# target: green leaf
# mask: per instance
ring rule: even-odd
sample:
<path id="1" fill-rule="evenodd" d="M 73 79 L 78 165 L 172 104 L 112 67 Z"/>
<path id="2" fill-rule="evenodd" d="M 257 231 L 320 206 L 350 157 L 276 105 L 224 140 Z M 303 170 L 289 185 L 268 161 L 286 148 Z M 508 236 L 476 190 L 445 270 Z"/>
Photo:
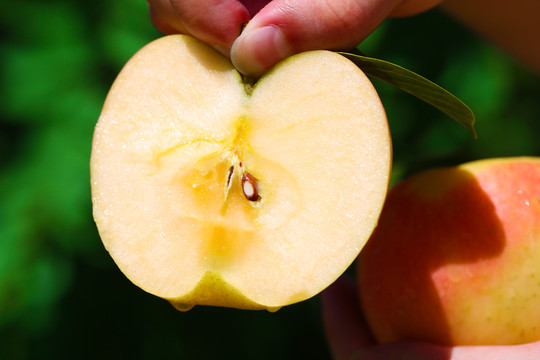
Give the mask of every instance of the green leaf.
<path id="1" fill-rule="evenodd" d="M 455 120 L 469 131 L 476 139 L 477 135 L 474 127 L 475 119 L 474 113 L 468 106 L 455 96 L 443 88 L 429 80 L 417 74 L 398 65 L 382 60 L 361 55 L 344 52 L 339 53 L 353 62 L 359 67 L 368 75 L 378 79 L 396 87 L 422 100 L 438 109 Z"/>

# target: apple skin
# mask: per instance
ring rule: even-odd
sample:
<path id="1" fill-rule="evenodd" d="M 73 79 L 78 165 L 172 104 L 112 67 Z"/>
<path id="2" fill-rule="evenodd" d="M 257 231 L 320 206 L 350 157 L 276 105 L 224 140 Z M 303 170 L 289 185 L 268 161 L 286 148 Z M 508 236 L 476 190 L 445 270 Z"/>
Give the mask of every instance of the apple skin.
<path id="1" fill-rule="evenodd" d="M 519 344 L 540 340 L 540 158 L 521 157 L 481 160 L 456 167 L 431 170 L 415 175 L 392 188 L 388 195 L 378 226 L 362 251 L 357 262 L 359 293 L 362 307 L 369 325 L 379 343 L 403 341 L 427 341 L 447 345 L 498 345 Z"/>

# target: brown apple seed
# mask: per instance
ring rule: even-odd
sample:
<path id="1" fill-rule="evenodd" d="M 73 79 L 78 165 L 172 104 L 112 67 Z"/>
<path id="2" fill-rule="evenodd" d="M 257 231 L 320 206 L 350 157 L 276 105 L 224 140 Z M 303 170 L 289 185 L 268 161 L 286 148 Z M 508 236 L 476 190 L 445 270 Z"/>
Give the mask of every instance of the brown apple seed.
<path id="1" fill-rule="evenodd" d="M 245 197 L 250 201 L 256 201 L 260 200 L 260 197 L 258 191 L 257 185 L 257 181 L 255 177 L 248 173 L 244 173 L 242 177 L 242 187 Z"/>
<path id="2" fill-rule="evenodd" d="M 229 188 L 231 181 L 234 170 L 234 166 L 231 166 L 229 169 L 227 180 L 227 188 Z"/>

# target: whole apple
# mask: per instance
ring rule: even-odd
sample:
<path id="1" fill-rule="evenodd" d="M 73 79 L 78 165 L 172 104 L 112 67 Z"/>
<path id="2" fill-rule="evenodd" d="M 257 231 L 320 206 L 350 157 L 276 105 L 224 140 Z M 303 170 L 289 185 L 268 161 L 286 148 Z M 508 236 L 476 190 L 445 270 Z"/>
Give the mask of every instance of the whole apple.
<path id="1" fill-rule="evenodd" d="M 401 341 L 428 341 L 448 345 L 517 344 L 540 340 L 540 158 L 521 157 L 481 160 L 456 167 L 431 170 L 415 175 L 392 188 L 387 198 L 378 226 L 360 255 L 357 264 L 361 304 L 368 322 L 378 341 L 382 343 Z"/>

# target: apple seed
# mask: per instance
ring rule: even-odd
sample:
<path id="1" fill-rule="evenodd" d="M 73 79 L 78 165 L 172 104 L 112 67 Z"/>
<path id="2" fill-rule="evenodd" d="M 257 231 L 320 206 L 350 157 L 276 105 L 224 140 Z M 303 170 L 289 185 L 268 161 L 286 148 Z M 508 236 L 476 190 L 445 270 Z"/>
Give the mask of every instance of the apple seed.
<path id="1" fill-rule="evenodd" d="M 248 173 L 244 173 L 242 177 L 242 187 L 245 197 L 250 201 L 258 201 L 260 198 L 257 187 L 257 183 L 256 179 L 252 175 Z"/>
<path id="2" fill-rule="evenodd" d="M 227 190 L 229 187 L 231 182 L 232 176 L 234 172 L 234 166 L 231 166 L 229 169 L 227 180 Z"/>

